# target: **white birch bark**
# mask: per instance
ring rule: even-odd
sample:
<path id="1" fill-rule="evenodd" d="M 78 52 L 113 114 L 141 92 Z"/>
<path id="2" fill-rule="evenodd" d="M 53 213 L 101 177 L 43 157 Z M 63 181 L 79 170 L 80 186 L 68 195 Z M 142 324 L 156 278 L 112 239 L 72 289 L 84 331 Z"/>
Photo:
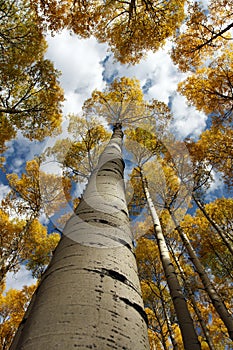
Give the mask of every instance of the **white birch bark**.
<path id="1" fill-rule="evenodd" d="M 140 350 L 149 349 L 146 320 L 146 315 L 144 311 L 133 248 L 126 202 L 123 178 L 124 165 L 121 154 L 122 138 L 121 126 L 116 126 L 112 138 L 100 158 L 99 162 L 90 179 L 84 195 L 75 213 L 67 223 L 62 238 L 46 271 L 20 326 L 10 349 L 15 350 L 47 350 L 96 349 L 100 350 L 115 349 Z"/>
<path id="2" fill-rule="evenodd" d="M 233 341 L 233 319 L 231 315 L 228 311 L 224 303 L 221 298 L 218 294 L 210 280 L 203 266 L 191 244 L 187 236 L 183 231 L 181 227 L 177 224 L 176 219 L 170 209 L 169 211 L 171 216 L 176 226 L 176 230 L 177 230 L 180 236 L 189 255 L 190 259 L 195 267 L 201 280 L 205 290 L 209 297 L 216 311 L 222 320 L 226 327 L 228 331 L 230 337 Z"/>
<path id="3" fill-rule="evenodd" d="M 186 302 L 185 298 L 182 292 L 181 287 L 177 278 L 175 270 L 170 257 L 169 252 L 161 227 L 159 219 L 148 189 L 147 183 L 144 177 L 142 169 L 140 167 L 140 173 L 142 181 L 143 188 L 154 226 L 154 230 L 159 249 L 160 255 L 161 260 L 165 274 L 169 289 L 177 317 L 182 336 L 184 346 L 185 350 L 200 350 L 201 348 L 194 326 L 193 321 L 190 315 Z"/>
<path id="4" fill-rule="evenodd" d="M 196 302 L 195 296 L 192 289 L 190 282 L 178 259 L 177 258 L 174 253 L 171 253 L 179 270 L 181 276 L 184 283 L 194 310 L 197 316 L 198 321 L 202 329 L 205 340 L 209 347 L 209 350 L 217 350 L 214 345 L 211 338 L 209 331 L 205 322 L 206 322 L 203 318 Z"/>

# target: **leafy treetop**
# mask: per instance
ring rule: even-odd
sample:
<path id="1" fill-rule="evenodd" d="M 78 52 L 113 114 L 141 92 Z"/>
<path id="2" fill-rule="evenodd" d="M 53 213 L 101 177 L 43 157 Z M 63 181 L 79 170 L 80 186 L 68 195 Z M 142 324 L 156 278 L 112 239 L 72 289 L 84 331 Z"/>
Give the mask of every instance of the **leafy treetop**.
<path id="1" fill-rule="evenodd" d="M 208 4 L 208 10 L 205 9 L 200 2 L 189 2 L 186 13 L 187 17 L 184 29 L 174 40 L 175 45 L 172 51 L 172 57 L 175 63 L 177 63 L 182 71 L 187 71 L 189 70 L 193 72 L 199 67 L 201 67 L 208 61 L 208 57 L 216 54 L 216 51 L 224 51 L 226 46 L 232 38 L 230 30 L 233 26 L 232 17 L 233 6 L 232 3 L 226 0 L 210 0 Z"/>
<path id="2" fill-rule="evenodd" d="M 62 28 L 67 27 L 81 37 L 87 38 L 93 35 L 101 42 L 107 42 L 110 46 L 116 58 L 123 63 L 136 63 L 142 58 L 146 51 L 151 50 L 155 51 L 163 45 L 166 38 L 174 34 L 181 24 L 184 17 L 184 0 L 162 0 L 158 1 L 142 0 L 126 0 L 128 1 L 114 0 L 101 1 L 97 0 L 86 0 L 76 1 L 66 0 L 62 2 L 58 1 L 31 0 L 32 6 L 34 6 L 41 21 L 47 24 L 50 30 L 56 31 Z"/>
<path id="3" fill-rule="evenodd" d="M 0 141 L 1 151 L 5 149 L 4 143 L 15 136 L 18 129 L 22 130 L 22 134 L 31 140 L 34 139 L 42 140 L 44 137 L 60 131 L 61 117 L 61 104 L 64 100 L 63 93 L 58 81 L 59 74 L 50 61 L 44 58 L 47 45 L 35 14 L 32 10 L 28 0 L 16 1 L 5 0 L 7 1 L 0 1 L 0 53 L 1 57 L 0 62 L 0 124 L 6 132 L 1 133 Z"/>
<path id="4" fill-rule="evenodd" d="M 95 90 L 92 94 L 92 97 L 85 102 L 83 108 L 83 114 L 86 116 L 97 116 L 103 118 L 111 125 L 119 123 L 125 127 L 135 125 L 135 122 L 138 126 L 142 120 L 153 121 L 157 118 L 157 114 L 169 115 L 169 109 L 164 107 L 164 104 L 155 100 L 148 102 L 144 99 L 143 93 L 138 80 L 134 78 L 129 78 L 123 77 L 121 78 L 117 78 L 110 84 L 106 88 L 104 92 Z"/>

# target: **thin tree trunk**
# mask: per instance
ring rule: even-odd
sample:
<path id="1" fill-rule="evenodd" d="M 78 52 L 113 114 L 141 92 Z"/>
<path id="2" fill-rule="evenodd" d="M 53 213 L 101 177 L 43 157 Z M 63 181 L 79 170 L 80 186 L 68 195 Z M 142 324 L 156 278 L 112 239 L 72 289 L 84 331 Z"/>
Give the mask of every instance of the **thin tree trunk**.
<path id="1" fill-rule="evenodd" d="M 170 208 L 168 209 L 173 221 L 186 249 L 187 249 L 190 259 L 195 267 L 201 280 L 205 290 L 209 297 L 216 311 L 222 320 L 226 327 L 228 331 L 230 337 L 233 341 L 233 319 L 231 315 L 228 311 L 224 303 L 221 298 L 216 291 L 207 274 L 204 268 L 190 242 L 187 236 L 182 229 L 178 224 L 175 217 Z"/>
<path id="2" fill-rule="evenodd" d="M 152 309 L 154 313 L 155 317 L 155 318 L 157 322 L 160 329 L 160 332 L 156 326 L 157 329 L 153 332 L 157 335 L 157 339 L 158 338 L 160 343 L 164 350 L 168 350 L 168 348 L 166 344 L 167 338 L 167 334 L 164 334 L 163 328 L 164 322 L 161 321 L 161 316 L 157 311 L 153 304 Z"/>
<path id="3" fill-rule="evenodd" d="M 205 320 L 203 319 L 200 311 L 197 305 L 195 297 L 191 286 L 188 280 L 188 277 L 184 271 L 179 261 L 175 255 L 171 247 L 170 246 L 170 251 L 175 262 L 178 268 L 185 287 L 187 291 L 194 310 L 197 316 L 198 322 L 200 323 L 205 339 L 205 340 L 208 345 L 210 350 L 216 350 L 216 349 L 213 343 L 208 330 L 206 326 Z"/>
<path id="4" fill-rule="evenodd" d="M 140 173 L 144 192 L 154 225 L 154 229 L 158 245 L 161 260 L 174 306 L 180 328 L 185 349 L 190 350 L 201 349 L 199 341 L 194 326 L 193 321 L 190 315 L 185 298 L 182 292 L 181 286 L 179 284 L 174 267 L 170 258 L 169 252 L 162 231 L 159 219 L 157 214 L 152 200 L 149 193 L 148 187 L 141 168 L 139 168 Z"/>
<path id="5" fill-rule="evenodd" d="M 226 236 L 224 230 L 222 230 L 220 226 L 212 219 L 205 209 L 205 208 L 201 203 L 195 196 L 193 193 L 192 197 L 199 208 L 202 212 L 203 214 L 209 222 L 219 235 L 228 249 L 231 253 L 233 256 L 233 247 L 232 243 Z"/>
<path id="6" fill-rule="evenodd" d="M 161 287 L 160 281 L 158 281 L 158 288 L 160 296 L 161 302 L 163 309 L 165 321 L 167 325 L 168 331 L 169 336 L 173 347 L 173 350 L 178 350 L 178 345 L 174 336 L 171 324 L 171 322 L 168 315 L 167 314 L 166 306 L 166 302 L 165 302 Z"/>
<path id="7" fill-rule="evenodd" d="M 45 273 L 20 326 L 10 349 L 15 350 L 60 350 L 77 348 L 82 349 L 119 349 L 138 350 L 149 349 L 147 329 L 147 320 L 143 305 L 133 248 L 126 202 L 123 175 L 124 165 L 121 152 L 123 134 L 120 125 L 116 125 L 111 140 L 100 157 L 98 165 L 91 176 L 83 197 L 74 214 L 67 223 L 60 242 L 55 251 L 51 262 Z"/>
<path id="8" fill-rule="evenodd" d="M 214 246 L 211 241 L 209 237 L 208 237 L 207 241 L 209 246 L 210 246 L 217 259 L 218 259 L 224 269 L 226 269 L 227 273 L 228 273 L 228 277 L 232 279 L 233 281 L 233 271 L 231 271 L 229 267 L 226 265 L 226 261 L 224 261 L 224 258 L 216 251 Z"/>

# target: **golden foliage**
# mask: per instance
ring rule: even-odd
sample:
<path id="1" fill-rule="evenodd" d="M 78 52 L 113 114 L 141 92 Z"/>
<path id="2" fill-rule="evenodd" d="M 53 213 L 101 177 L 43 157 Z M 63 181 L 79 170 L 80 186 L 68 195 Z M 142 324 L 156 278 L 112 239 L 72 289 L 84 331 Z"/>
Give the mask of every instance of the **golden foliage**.
<path id="1" fill-rule="evenodd" d="M 93 35 L 101 42 L 107 42 L 114 53 L 116 59 L 124 63 L 137 63 L 145 54 L 149 50 L 155 51 L 163 45 L 166 38 L 174 34 L 179 27 L 184 17 L 184 0 L 154 1 L 144 0 L 114 1 L 110 0 L 106 1 L 93 0 L 89 1 L 85 0 L 72 2 L 71 0 L 60 1 L 52 0 L 54 1 L 31 0 L 32 4 L 37 10 L 38 15 L 42 21 L 49 24 L 49 29 L 56 31 L 62 28 L 67 27 L 81 37 L 87 38 Z"/>
<path id="2" fill-rule="evenodd" d="M 28 231 L 26 238 L 23 243 L 23 250 L 20 255 L 20 259 L 27 262 L 26 264 L 27 268 L 31 271 L 33 276 L 39 279 L 47 266 L 51 260 L 52 254 L 56 247 L 60 239 L 60 235 L 57 233 L 53 233 L 47 234 L 47 228 L 41 224 L 38 220 L 34 220 L 29 226 Z"/>
<path id="3" fill-rule="evenodd" d="M 172 58 L 182 71 L 188 71 L 193 72 L 184 81 L 179 84 L 178 91 L 182 93 L 187 99 L 190 104 L 195 106 L 199 110 L 211 115 L 214 123 L 220 124 L 231 123 L 233 106 L 232 89 L 233 79 L 232 50 L 233 50 L 231 30 L 233 26 L 231 19 L 233 8 L 232 4 L 224 0 L 217 1 L 211 0 L 208 5 L 208 9 L 205 9 L 202 4 L 197 2 L 189 4 L 187 11 L 187 20 L 181 34 L 177 36 L 172 53 Z"/>
<path id="4" fill-rule="evenodd" d="M 157 348 L 160 349 L 168 348 L 172 346 L 171 337 L 175 338 L 176 343 L 180 349 L 183 348 L 181 335 L 178 327 L 175 323 L 173 304 L 166 284 L 166 280 L 159 257 L 158 245 L 154 239 L 142 237 L 137 240 L 137 245 L 135 250 L 141 284 L 143 298 L 148 320 L 148 332 L 150 345 L 151 349 Z M 140 227 L 144 224 L 140 223 Z"/>
<path id="5" fill-rule="evenodd" d="M 212 126 L 211 128 L 203 132 L 200 137 L 200 141 L 199 139 L 196 146 L 200 148 L 203 155 L 202 161 L 205 161 L 208 165 L 213 167 L 214 169 L 223 174 L 223 178 L 226 183 L 229 187 L 233 185 L 232 173 L 233 165 L 233 131 L 231 128 L 222 126 Z"/>
<path id="6" fill-rule="evenodd" d="M 22 290 L 18 290 L 12 289 L 8 290 L 5 294 L 1 293 L 0 296 L 0 316 L 1 320 L 0 329 L 0 350 L 5 350 L 9 349 L 11 342 L 16 331 L 19 325 L 23 318 L 25 311 L 36 288 L 36 284 L 28 287 L 24 286 Z"/>
<path id="7" fill-rule="evenodd" d="M 18 260 L 18 256 L 22 249 L 19 243 L 20 238 L 19 238 L 24 226 L 24 222 L 19 220 L 11 220 L 8 214 L 2 210 L 0 210 L 0 233 L 1 231 L 0 240 L 0 287 L 4 283 L 4 279 L 8 271 L 16 271 L 19 267 Z"/>
<path id="8" fill-rule="evenodd" d="M 59 176 L 45 173 L 40 170 L 40 164 L 36 159 L 28 161 L 25 168 L 26 172 L 21 175 L 21 179 L 17 174 L 12 173 L 7 175 L 7 178 L 12 191 L 5 200 L 9 206 L 13 199 L 18 206 L 19 214 L 30 215 L 36 217 L 43 211 L 50 216 L 66 205 L 70 198 L 70 194 L 69 193 L 71 185 L 69 179 L 64 179 Z"/>
<path id="9" fill-rule="evenodd" d="M 16 174 L 7 174 L 7 176 L 11 190 L 2 201 L 2 210 L 0 215 L 1 243 L 0 268 L 1 280 L 4 280 L 7 272 L 12 271 L 17 271 L 21 262 L 25 261 L 35 276 L 39 277 L 50 260 L 51 254 L 57 244 L 60 237 L 58 234 L 47 234 L 47 229 L 38 220 L 41 214 L 43 213 L 49 216 L 60 210 L 61 208 L 65 207 L 70 199 L 70 181 L 54 175 L 45 173 L 40 171 L 40 165 L 38 160 L 27 161 L 25 172 L 20 177 Z"/>
<path id="10" fill-rule="evenodd" d="M 63 173 L 65 177 L 67 176 L 79 182 L 82 182 L 88 179 L 90 175 L 97 163 L 100 154 L 105 144 L 109 139 L 110 133 L 106 131 L 99 118 L 91 116 L 80 117 L 76 115 L 68 115 L 69 123 L 68 129 L 69 137 L 65 139 L 57 140 L 54 146 L 45 150 L 45 157 L 54 157 L 63 167 Z"/>
<path id="11" fill-rule="evenodd" d="M 233 266 L 233 261 L 231 253 L 228 250 L 224 242 L 201 211 L 198 209 L 195 216 L 186 215 L 183 222 L 181 224 L 186 233 L 192 241 L 195 247 L 198 247 L 199 255 L 202 262 L 206 267 L 210 268 L 214 276 L 216 285 L 223 283 L 225 282 L 217 279 L 223 276 L 226 280 L 228 277 L 233 278 L 231 273 Z M 205 205 L 205 209 L 210 217 L 223 231 L 227 239 L 232 240 L 233 216 L 233 199 L 219 198 L 214 201 Z M 223 297 L 229 300 L 226 296 Z"/>
<path id="12" fill-rule="evenodd" d="M 165 109 L 163 104 L 153 100 L 151 104 L 145 101 L 139 81 L 135 78 L 121 77 L 123 78 L 116 78 L 112 83 L 108 85 L 104 92 L 96 91 L 96 90 L 92 93 L 92 97 L 84 102 L 83 111 L 84 115 L 93 116 L 98 116 L 105 119 L 108 123 L 113 125 L 119 123 L 125 126 L 132 126 L 132 123 L 139 123 L 144 119 L 153 120 L 158 109 L 160 113 L 169 114 Z"/>
<path id="13" fill-rule="evenodd" d="M 20 268 L 20 263 L 25 262 L 28 269 L 32 271 L 33 275 L 39 278 L 50 260 L 52 252 L 55 248 L 60 238 L 59 234 L 54 233 L 47 235 L 47 228 L 40 223 L 36 218 L 30 223 L 26 221 L 17 219 L 11 219 L 5 211 L 0 210 L 0 227 L 1 237 L 0 241 L 1 245 L 0 250 L 0 284 L 4 283 L 4 280 L 8 272 L 15 272 Z"/>
<path id="14" fill-rule="evenodd" d="M 228 41 L 231 37 L 230 29 L 232 28 L 231 15 L 232 17 L 232 4 L 225 0 L 211 0 L 208 5 L 208 10 L 205 9 L 200 2 L 189 2 L 187 9 L 187 19 L 185 23 L 185 29 L 175 38 L 175 46 L 172 51 L 172 58 L 182 71 L 187 71 L 189 70 L 194 72 L 198 67 L 203 67 L 208 61 L 210 57 L 214 56 L 217 50 L 224 50 L 224 46 L 228 45 Z"/>
<path id="15" fill-rule="evenodd" d="M 0 143 L 2 150 L 4 150 L 4 142 L 15 136 L 16 131 L 20 129 L 24 135 L 30 139 L 35 139 L 42 140 L 44 137 L 60 131 L 61 115 L 61 104 L 64 99 L 63 92 L 60 87 L 58 81 L 59 74 L 50 61 L 44 58 L 44 56 L 47 46 L 35 14 L 30 7 L 29 0 L 23 0 L 19 2 L 6 0 L 0 2 L 0 18 L 1 22 L 0 37 L 0 51 L 1 55 L 0 66 L 0 83 L 1 87 L 0 96 L 0 122 L 8 132 L 2 133 Z"/>
<path id="16" fill-rule="evenodd" d="M 179 85 L 179 91 L 186 96 L 189 102 L 195 105 L 197 109 L 202 110 L 207 114 L 211 113 L 215 115 L 217 120 L 224 121 L 227 117 L 231 122 L 232 118 L 233 100 L 232 94 L 233 74 L 233 44 L 229 44 L 229 48 L 220 56 L 213 60 L 209 66 L 197 69 L 195 74 L 189 77 Z"/>

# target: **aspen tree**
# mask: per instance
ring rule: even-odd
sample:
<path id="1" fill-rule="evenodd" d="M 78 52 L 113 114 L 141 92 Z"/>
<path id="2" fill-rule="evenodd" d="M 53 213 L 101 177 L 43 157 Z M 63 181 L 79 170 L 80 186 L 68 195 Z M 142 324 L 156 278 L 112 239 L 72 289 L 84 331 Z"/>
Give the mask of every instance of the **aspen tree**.
<path id="1" fill-rule="evenodd" d="M 208 344 L 210 350 L 216 350 L 216 348 L 211 338 L 209 331 L 203 318 L 201 312 L 198 307 L 192 287 L 188 277 L 186 273 L 182 267 L 171 246 L 169 246 L 169 250 L 173 258 L 178 269 L 184 285 L 186 290 L 187 290 L 189 298 L 192 304 L 192 306 L 197 316 L 198 322 L 200 323 L 203 333 L 205 342 Z"/>
<path id="2" fill-rule="evenodd" d="M 127 209 L 124 193 L 123 173 L 124 165 L 121 154 L 122 139 L 123 135 L 120 125 L 115 125 L 111 140 L 100 157 L 99 162 L 89 181 L 88 185 L 81 201 L 77 208 L 75 213 L 67 223 L 61 240 L 34 296 L 28 310 L 10 349 L 44 349 L 45 345 L 49 349 L 57 348 L 61 349 L 75 347 L 83 348 L 91 347 L 101 349 L 148 349 L 146 317 L 143 307 L 135 259 L 133 249 Z"/>
<path id="3" fill-rule="evenodd" d="M 185 349 L 201 349 L 200 345 L 194 326 L 193 321 L 190 315 L 186 302 L 176 275 L 176 273 L 170 257 L 168 249 L 162 230 L 158 216 L 149 193 L 148 186 L 145 178 L 143 174 L 143 170 L 139 168 L 142 184 L 145 195 L 154 226 L 154 230 L 160 253 L 161 262 L 162 262 L 168 284 L 171 295 L 175 309 L 181 331 L 184 345 Z"/>
<path id="4" fill-rule="evenodd" d="M 84 349 L 88 348 L 107 349 L 149 349 L 147 330 L 147 318 L 144 310 L 133 247 L 123 179 L 124 163 L 122 156 L 122 143 L 123 135 L 121 122 L 130 122 L 131 117 L 143 118 L 145 110 L 143 99 L 137 99 L 138 84 L 133 80 L 123 80 L 116 81 L 113 89 L 102 94 L 100 101 L 96 93 L 84 106 L 84 113 L 91 112 L 95 109 L 100 114 L 110 112 L 109 119 L 113 121 L 113 133 L 110 141 L 100 156 L 98 163 L 91 175 L 81 200 L 74 213 L 65 226 L 61 240 L 58 245 L 48 268 L 42 277 L 41 282 L 33 297 L 30 305 L 20 326 L 10 349 L 14 350 L 25 349 L 62 349 L 76 347 Z"/>
<path id="5" fill-rule="evenodd" d="M 233 321 L 232 317 L 221 298 L 218 294 L 210 280 L 194 249 L 193 248 L 187 236 L 184 232 L 181 227 L 177 222 L 172 210 L 168 208 L 170 214 L 178 232 L 183 242 L 185 247 L 187 250 L 191 260 L 197 271 L 205 289 L 208 295 L 211 300 L 216 311 L 219 315 L 226 327 L 228 331 L 230 338 L 233 339 Z"/>

